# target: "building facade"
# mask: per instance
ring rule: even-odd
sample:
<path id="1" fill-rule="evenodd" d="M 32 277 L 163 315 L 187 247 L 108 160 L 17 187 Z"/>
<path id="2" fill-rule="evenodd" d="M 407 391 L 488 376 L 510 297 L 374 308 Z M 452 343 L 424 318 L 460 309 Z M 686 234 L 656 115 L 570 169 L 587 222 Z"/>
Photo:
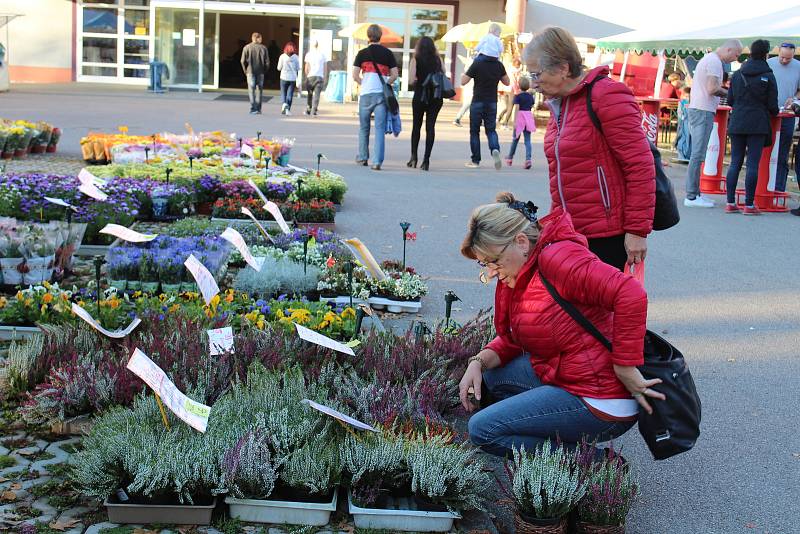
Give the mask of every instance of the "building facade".
<path id="1" fill-rule="evenodd" d="M 154 60 L 165 62 L 169 74 L 166 82 L 170 87 L 203 89 L 243 88 L 245 84 L 239 63 L 241 50 L 253 32 L 261 32 L 275 62 L 285 43 L 294 42 L 303 56 L 311 41 L 317 41 L 330 59 L 330 70 L 348 70 L 355 53 L 364 43 L 338 36 L 340 30 L 355 22 L 366 21 L 384 24 L 403 37 L 403 42 L 390 45 L 401 71 L 401 91 L 406 92 L 409 86 L 407 72 L 413 49 L 421 36 L 431 36 L 436 42 L 455 24 L 519 18 L 518 26 L 531 25 L 530 16 L 540 2 L 519 0 L 477 0 L 439 0 L 400 2 L 381 0 L 0 0 L 0 12 L 22 15 L 9 23 L 6 35 L 0 35 L 0 42 L 5 41 L 11 81 L 19 83 L 88 82 L 139 85 L 149 84 L 149 63 Z M 458 79 L 466 59 L 464 46 L 440 43 L 438 45 L 447 69 Z M 278 87 L 278 73 L 274 69 L 267 78 L 267 87 Z M 536 24 L 547 24 L 546 20 L 537 17 Z M 567 11 L 574 18 L 582 15 Z"/>

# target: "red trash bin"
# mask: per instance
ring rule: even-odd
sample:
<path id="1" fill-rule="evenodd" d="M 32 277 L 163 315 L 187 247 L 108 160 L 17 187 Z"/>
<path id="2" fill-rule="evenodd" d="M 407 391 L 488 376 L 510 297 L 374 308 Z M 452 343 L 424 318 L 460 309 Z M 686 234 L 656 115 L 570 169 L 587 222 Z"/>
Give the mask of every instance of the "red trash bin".
<path id="1" fill-rule="evenodd" d="M 706 154 L 705 160 L 701 168 L 700 185 L 700 189 L 701 193 L 712 194 L 726 194 L 726 178 L 722 171 L 723 169 L 723 162 L 724 148 L 726 140 L 728 120 L 729 113 L 732 108 L 728 106 L 719 106 L 716 112 L 714 126 L 710 137 Z"/>
<path id="2" fill-rule="evenodd" d="M 637 100 L 641 103 L 642 113 L 642 120 L 641 125 L 647 137 L 653 144 L 657 146 L 659 125 L 660 103 L 660 99 L 656 98 L 642 98 Z"/>
<path id="3" fill-rule="evenodd" d="M 785 112 L 771 118 L 772 134 L 772 145 L 764 148 L 759 163 L 759 172 L 754 201 L 754 205 L 760 210 L 766 212 L 785 212 L 790 211 L 787 202 L 790 197 L 789 193 L 774 191 L 774 186 L 777 169 L 777 160 L 780 140 L 781 118 L 795 117 L 793 113 Z M 737 189 L 736 194 L 737 204 L 743 207 L 745 199 L 745 189 Z"/>

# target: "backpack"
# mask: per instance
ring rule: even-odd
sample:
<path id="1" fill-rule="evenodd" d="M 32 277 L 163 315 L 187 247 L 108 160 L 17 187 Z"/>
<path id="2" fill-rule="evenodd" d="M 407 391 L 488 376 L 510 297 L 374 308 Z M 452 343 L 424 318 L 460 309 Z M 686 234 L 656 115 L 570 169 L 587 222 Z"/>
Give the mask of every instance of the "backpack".
<path id="1" fill-rule="evenodd" d="M 653 142 L 647 139 L 654 159 L 656 187 L 654 216 L 653 221 L 653 230 L 664 230 L 677 225 L 680 220 L 680 215 L 678 210 L 677 201 L 672 183 L 664 172 L 660 152 Z M 592 104 L 592 86 L 601 78 L 597 78 L 586 85 L 586 105 L 590 119 L 599 132 L 603 134 L 603 128 Z"/>

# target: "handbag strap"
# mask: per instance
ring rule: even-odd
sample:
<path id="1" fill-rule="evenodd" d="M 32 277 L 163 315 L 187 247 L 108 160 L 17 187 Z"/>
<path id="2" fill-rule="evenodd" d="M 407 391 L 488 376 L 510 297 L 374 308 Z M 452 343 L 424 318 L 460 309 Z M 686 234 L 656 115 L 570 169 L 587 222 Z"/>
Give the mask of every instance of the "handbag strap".
<path id="1" fill-rule="evenodd" d="M 386 81 L 381 73 L 379 68 L 373 58 L 372 49 L 368 47 L 368 50 L 370 58 L 370 62 L 372 63 L 377 75 L 381 81 L 383 86 L 389 87 L 388 81 Z M 371 46 L 373 45 L 368 45 Z"/>
<path id="2" fill-rule="evenodd" d="M 594 324 L 590 321 L 571 303 L 565 300 L 543 275 L 540 270 L 539 275 L 543 284 L 553 298 L 567 314 L 603 345 L 607 350 L 612 351 L 612 343 L 596 328 Z"/>

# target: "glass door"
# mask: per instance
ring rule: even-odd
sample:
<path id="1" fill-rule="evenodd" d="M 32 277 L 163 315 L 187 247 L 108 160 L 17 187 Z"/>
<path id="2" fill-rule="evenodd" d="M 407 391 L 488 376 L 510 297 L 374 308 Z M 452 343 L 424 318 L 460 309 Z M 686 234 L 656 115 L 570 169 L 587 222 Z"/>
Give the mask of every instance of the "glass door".
<path id="1" fill-rule="evenodd" d="M 213 86 L 215 82 L 214 74 L 216 61 L 215 54 L 216 26 L 217 17 L 215 13 L 206 13 L 204 19 L 204 38 L 200 40 L 200 10 L 157 7 L 155 11 L 155 44 L 154 59 L 166 63 L 169 73 L 167 85 L 181 87 L 198 87 L 198 66 L 201 42 L 203 47 L 203 57 L 202 82 L 204 86 Z"/>

